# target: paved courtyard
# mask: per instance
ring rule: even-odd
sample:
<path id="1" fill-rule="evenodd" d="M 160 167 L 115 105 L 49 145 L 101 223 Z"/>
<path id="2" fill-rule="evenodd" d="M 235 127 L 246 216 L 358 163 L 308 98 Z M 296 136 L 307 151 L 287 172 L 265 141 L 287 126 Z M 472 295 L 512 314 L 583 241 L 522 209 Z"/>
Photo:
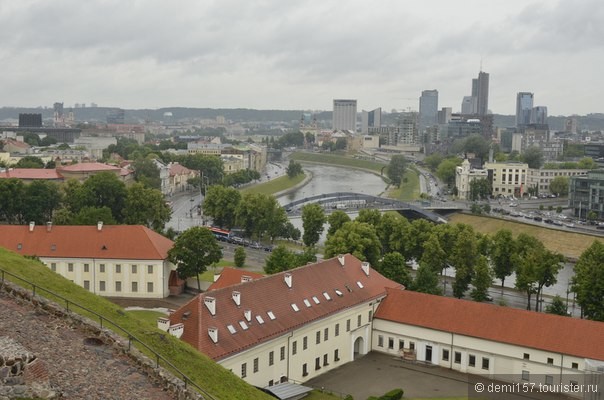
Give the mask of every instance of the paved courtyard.
<path id="1" fill-rule="evenodd" d="M 372 352 L 360 359 L 308 381 L 309 386 L 318 387 L 323 387 L 328 390 L 352 395 L 356 399 L 365 399 L 370 396 L 379 396 L 394 388 L 403 388 L 406 398 L 455 397 L 468 397 L 467 375 L 441 368 L 408 363 L 390 355 Z"/>

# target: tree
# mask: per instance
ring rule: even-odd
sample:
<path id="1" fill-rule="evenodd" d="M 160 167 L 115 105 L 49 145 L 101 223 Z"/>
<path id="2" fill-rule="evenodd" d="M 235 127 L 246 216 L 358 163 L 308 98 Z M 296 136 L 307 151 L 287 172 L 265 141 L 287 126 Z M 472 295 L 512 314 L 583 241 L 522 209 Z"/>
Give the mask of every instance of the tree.
<path id="1" fill-rule="evenodd" d="M 71 219 L 67 222 L 62 224 L 79 225 L 96 225 L 100 221 L 107 225 L 112 225 L 116 224 L 116 222 L 112 215 L 111 211 L 107 206 L 98 208 L 96 207 L 84 207 L 79 210 L 76 214 L 72 215 Z M 58 225 L 60 221 L 61 222 L 59 218 Z"/>
<path id="2" fill-rule="evenodd" d="M 581 307 L 583 315 L 589 319 L 599 321 L 604 321 L 604 244 L 599 241 L 594 241 L 592 245 L 582 253 L 574 267 L 575 274 L 572 280 L 572 291 L 576 294 L 577 302 Z"/>
<path id="3" fill-rule="evenodd" d="M 535 169 L 539 169 L 543 164 L 543 153 L 541 149 L 536 146 L 531 146 L 524 151 L 521 157 L 524 162 L 527 163 L 529 168 Z"/>
<path id="4" fill-rule="evenodd" d="M 284 226 L 288 220 L 285 210 L 278 203 L 273 196 L 259 193 L 245 193 L 238 205 L 235 212 L 237 225 L 243 228 L 247 237 L 255 237 L 260 240 L 264 234 L 268 234 L 272 240 L 284 231 Z"/>
<path id="5" fill-rule="evenodd" d="M 399 252 L 393 252 L 385 254 L 378 267 L 379 272 L 385 277 L 403 285 L 408 288 L 412 281 L 404 258 Z"/>
<path id="6" fill-rule="evenodd" d="M 568 316 L 567 309 L 567 305 L 562 298 L 558 295 L 557 295 L 552 299 L 552 303 L 550 305 L 546 306 L 546 313 L 564 316 Z"/>
<path id="7" fill-rule="evenodd" d="M 476 236 L 472 228 L 466 225 L 462 227 L 458 234 L 450 257 L 450 261 L 455 270 L 455 280 L 453 284 L 453 292 L 455 297 L 459 298 L 463 297 L 468 288 L 474 274 L 473 270 L 478 258 L 477 241 Z"/>
<path id="8" fill-rule="evenodd" d="M 491 184 L 489 180 L 482 178 L 484 179 L 475 179 L 470 182 L 470 200 L 475 201 L 488 198 L 491 194 Z"/>
<path id="9" fill-rule="evenodd" d="M 360 210 L 358 215 L 355 221 L 368 223 L 373 226 L 377 229 L 379 227 L 382 217 L 381 212 L 377 209 L 364 208 Z"/>
<path id="10" fill-rule="evenodd" d="M 398 187 L 401 185 L 405 171 L 407 167 L 407 161 L 403 155 L 393 155 L 388 166 L 387 171 L 387 176 L 392 182 L 392 184 Z"/>
<path id="11" fill-rule="evenodd" d="M 464 141 L 463 146 L 463 150 L 468 153 L 474 153 L 476 157 L 482 160 L 486 160 L 488 156 L 490 148 L 490 143 L 483 136 L 479 135 L 468 136 Z"/>
<path id="12" fill-rule="evenodd" d="M 544 248 L 543 244 L 536 238 L 521 232 L 516 239 L 516 251 L 513 256 L 514 263 L 516 267 L 515 271 L 516 275 L 515 287 L 519 290 L 524 291 L 527 295 L 527 310 L 531 310 L 531 301 L 532 295 L 536 293 L 536 268 Z"/>
<path id="13" fill-rule="evenodd" d="M 288 167 L 286 168 L 286 172 L 289 178 L 293 178 L 303 173 L 302 165 L 301 164 L 294 161 L 295 160 L 290 160 Z"/>
<path id="14" fill-rule="evenodd" d="M 244 266 L 246 258 L 246 254 L 245 249 L 241 246 L 239 246 L 235 249 L 234 254 L 234 261 L 235 265 L 237 268 L 241 268 Z"/>
<path id="15" fill-rule="evenodd" d="M 443 160 L 445 158 L 439 153 L 434 153 L 424 158 L 424 163 L 430 170 L 435 171 L 436 171 L 439 165 Z"/>
<path id="16" fill-rule="evenodd" d="M 405 256 L 409 259 L 414 259 L 418 260 L 422 257 L 424 249 L 424 244 L 429 238 L 432 233 L 432 229 L 434 228 L 434 224 L 424 219 L 415 219 L 409 225 L 406 234 L 406 240 L 405 247 L 406 251 Z"/>
<path id="17" fill-rule="evenodd" d="M 134 176 L 136 181 L 141 183 L 151 188 L 157 189 L 161 189 L 161 185 L 160 172 L 152 157 L 147 157 L 145 158 L 139 158 L 135 160 L 132 164 L 134 171 Z"/>
<path id="18" fill-rule="evenodd" d="M 361 260 L 369 262 L 371 265 L 376 266 L 381 254 L 381 245 L 379 239 L 373 226 L 368 224 L 355 221 L 351 221 L 346 223 L 334 234 L 327 239 L 325 246 L 325 257 L 328 258 L 343 254 L 349 253 Z"/>
<path id="19" fill-rule="evenodd" d="M 241 193 L 237 190 L 233 188 L 226 188 L 220 185 L 211 185 L 208 189 L 203 202 L 203 211 L 205 215 L 212 217 L 214 225 L 229 229 L 235 226 L 236 218 L 236 211 L 241 199 Z"/>
<path id="20" fill-rule="evenodd" d="M 171 213 L 171 209 L 166 203 L 162 194 L 159 190 L 148 187 L 141 183 L 136 183 L 128 187 L 127 191 L 127 195 L 123 211 L 125 224 L 137 224 L 144 225 L 158 232 L 163 231 L 165 225 L 170 219 Z"/>
<path id="21" fill-rule="evenodd" d="M 596 211 L 592 210 L 591 210 L 587 213 L 586 218 L 587 220 L 592 222 L 598 219 L 598 214 Z"/>
<path id="22" fill-rule="evenodd" d="M 583 169 L 596 169 L 597 167 L 597 163 L 590 157 L 585 157 L 578 161 L 578 168 Z"/>
<path id="23" fill-rule="evenodd" d="M 542 293 L 543 287 L 549 287 L 553 285 L 557 282 L 557 276 L 563 265 L 564 258 L 561 254 L 544 249 L 537 265 L 534 271 L 537 288 L 536 295 L 536 305 L 535 309 L 542 312 L 540 304 L 542 304 Z"/>
<path id="24" fill-rule="evenodd" d="M 462 160 L 457 158 L 453 159 L 449 158 L 442 161 L 439 165 L 437 169 L 436 174 L 444 183 L 450 186 L 454 185 L 455 181 L 455 175 L 456 167 L 460 164 Z"/>
<path id="25" fill-rule="evenodd" d="M 20 158 L 18 162 L 15 164 L 15 168 L 25 168 L 29 169 L 34 168 L 44 168 L 44 163 L 41 158 L 40 158 L 36 156 L 26 156 L 21 158 Z"/>
<path id="26" fill-rule="evenodd" d="M 59 188 L 55 182 L 51 182 L 36 180 L 24 187 L 24 197 L 22 205 L 22 215 L 25 221 L 33 221 L 37 224 L 43 224 L 52 220 L 52 216 L 55 209 L 58 209 L 61 199 Z"/>
<path id="27" fill-rule="evenodd" d="M 446 258 L 446 253 L 442 248 L 439 241 L 437 233 L 433 232 L 428 239 L 424 244 L 424 250 L 421 259 L 421 263 L 430 268 L 434 273 L 443 274 L 443 270 L 447 267 Z"/>
<path id="28" fill-rule="evenodd" d="M 303 232 L 302 239 L 305 245 L 305 246 L 312 247 L 318 242 L 323 231 L 326 218 L 323 208 L 318 203 L 311 203 L 313 204 L 308 204 L 302 207 L 302 211 L 301 215 L 303 226 Z"/>
<path id="29" fill-rule="evenodd" d="M 199 275 L 207 270 L 208 266 L 219 261 L 222 257 L 222 250 L 212 232 L 208 229 L 204 227 L 192 227 L 183 232 L 176 240 L 173 247 L 168 252 L 168 260 L 177 266 L 177 271 L 181 279 L 192 277 L 197 277 L 198 288 L 201 292 L 201 288 Z"/>
<path id="30" fill-rule="evenodd" d="M 442 293 L 440 288 L 440 284 L 438 279 L 438 275 L 428 266 L 420 262 L 418 269 L 417 269 L 415 278 L 411 286 L 411 290 L 424 293 L 436 295 L 441 295 Z"/>
<path id="31" fill-rule="evenodd" d="M 474 287 L 470 295 L 474 301 L 480 302 L 484 301 L 488 299 L 488 290 L 492 283 L 493 277 L 493 273 L 488 264 L 486 257 L 481 255 L 478 259 L 477 263 L 474 268 L 474 276 L 472 280 L 472 284 Z"/>
<path id="32" fill-rule="evenodd" d="M 82 202 L 81 207 L 85 206 L 101 208 L 105 206 L 110 209 L 115 220 L 120 224 L 123 220 L 122 212 L 127 194 L 125 184 L 114 174 L 110 172 L 103 172 L 87 178 L 82 185 Z"/>
<path id="33" fill-rule="evenodd" d="M 295 254 L 282 245 L 278 245 L 280 246 L 275 247 L 267 259 L 266 257 L 264 271 L 268 274 L 272 274 L 288 270 L 297 267 L 297 259 Z"/>
<path id="34" fill-rule="evenodd" d="M 553 179 L 550 184 L 550 192 L 559 196 L 564 196 L 568 195 L 569 189 L 569 178 L 564 176 L 558 176 Z"/>
<path id="35" fill-rule="evenodd" d="M 7 179 L 0 179 L 0 219 L 9 224 L 19 223 L 23 222 L 22 217 L 23 203 L 25 195 L 25 186 L 22 181 L 16 178 L 11 178 Z"/>
<path id="36" fill-rule="evenodd" d="M 351 221 L 350 217 L 345 212 L 340 210 L 336 210 L 327 217 L 327 221 L 330 225 L 327 233 L 327 237 L 329 237 L 335 233 L 338 229 L 347 222 Z"/>
<path id="37" fill-rule="evenodd" d="M 347 139 L 342 137 L 343 138 L 338 138 L 335 143 L 335 149 L 338 150 L 345 150 L 347 147 Z"/>
<path id="38" fill-rule="evenodd" d="M 517 261 L 514 257 L 516 249 L 515 242 L 511 231 L 506 229 L 498 230 L 493 237 L 491 256 L 491 261 L 493 264 L 493 271 L 495 277 L 501 280 L 501 290 L 503 296 L 504 285 L 505 279 L 512 274 L 515 269 L 515 262 Z"/>

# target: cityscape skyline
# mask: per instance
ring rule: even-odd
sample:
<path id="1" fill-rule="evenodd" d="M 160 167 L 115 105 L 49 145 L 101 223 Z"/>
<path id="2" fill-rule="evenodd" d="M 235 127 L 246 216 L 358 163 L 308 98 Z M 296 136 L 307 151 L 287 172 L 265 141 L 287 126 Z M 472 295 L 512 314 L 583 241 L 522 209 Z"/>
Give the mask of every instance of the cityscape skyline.
<path id="1" fill-rule="evenodd" d="M 439 107 L 452 107 L 452 112 L 459 112 L 463 96 L 468 96 L 468 82 L 483 70 L 490 74 L 488 108 L 495 114 L 515 115 L 517 92 L 539 93 L 539 103 L 548 105 L 549 115 L 581 115 L 600 112 L 599 101 L 604 93 L 604 85 L 599 78 L 603 28 L 599 21 L 604 11 L 595 0 L 586 0 L 578 4 L 568 1 L 492 1 L 486 10 L 482 2 L 471 0 L 462 8 L 443 0 L 406 3 L 387 1 L 374 8 L 361 1 L 347 2 L 344 8 L 338 1 L 308 1 L 290 4 L 268 0 L 256 5 L 235 0 L 216 3 L 183 2 L 177 7 L 166 1 L 119 4 L 119 14 L 114 12 L 119 3 L 90 1 L 84 4 L 69 0 L 51 3 L 34 0 L 13 3 L 0 10 L 0 30 L 4 38 L 0 56 L 5 68 L 0 80 L 0 106 L 26 107 L 51 105 L 58 99 L 68 105 L 82 102 L 131 109 L 173 107 L 242 108 L 296 110 L 331 110 L 333 98 L 358 99 L 358 110 L 381 108 L 385 111 L 418 109 L 420 93 L 428 87 L 439 91 Z M 351 22 L 347 24 L 334 23 L 334 19 Z"/>

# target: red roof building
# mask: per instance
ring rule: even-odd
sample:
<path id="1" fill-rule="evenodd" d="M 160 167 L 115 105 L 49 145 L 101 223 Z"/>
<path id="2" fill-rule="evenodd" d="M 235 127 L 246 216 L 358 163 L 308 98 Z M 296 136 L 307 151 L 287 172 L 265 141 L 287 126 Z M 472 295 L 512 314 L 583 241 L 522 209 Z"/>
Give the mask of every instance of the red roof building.
<path id="1" fill-rule="evenodd" d="M 247 282 L 251 282 L 253 280 L 259 279 L 264 277 L 264 275 L 255 272 L 238 269 L 230 267 L 224 267 L 220 274 L 216 277 L 214 282 L 208 287 L 207 291 L 211 291 L 238 284 Z"/>
<path id="2" fill-rule="evenodd" d="M 23 181 L 28 182 L 36 180 L 57 181 L 63 181 L 63 176 L 54 169 L 31 168 L 12 168 L 0 173 L 0 179 L 6 179 L 15 178 Z"/>

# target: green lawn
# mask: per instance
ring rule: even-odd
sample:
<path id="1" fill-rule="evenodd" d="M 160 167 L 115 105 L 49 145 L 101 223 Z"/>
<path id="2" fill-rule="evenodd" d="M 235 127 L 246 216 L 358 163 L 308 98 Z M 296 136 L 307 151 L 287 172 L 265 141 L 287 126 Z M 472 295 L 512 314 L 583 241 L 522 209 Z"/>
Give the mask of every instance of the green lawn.
<path id="1" fill-rule="evenodd" d="M 157 318 L 162 317 L 166 317 L 166 313 L 161 312 L 157 311 L 145 310 L 130 310 L 125 312 L 131 315 L 142 322 L 142 323 L 146 323 L 149 327 L 157 327 Z"/>
<path id="2" fill-rule="evenodd" d="M 303 181 L 306 176 L 304 173 L 293 178 L 290 178 L 286 175 L 272 180 L 268 182 L 258 184 L 242 189 L 242 193 L 250 193 L 273 194 L 288 189 L 298 184 Z"/>
<path id="3" fill-rule="evenodd" d="M 414 169 L 407 169 L 404 174 L 404 178 L 407 181 L 403 183 L 400 188 L 395 188 L 388 191 L 387 195 L 391 198 L 398 200 L 407 201 L 416 200 L 420 198 L 420 194 L 419 175 L 418 171 Z"/>
<path id="4" fill-rule="evenodd" d="M 184 342 L 150 325 L 149 320 L 139 318 L 136 313 L 124 312 L 121 307 L 99 296 L 95 295 L 55 273 L 38 261 L 27 259 L 4 249 L 0 248 L 0 268 L 17 275 L 35 284 L 57 293 L 73 302 L 70 306 L 70 310 L 99 322 L 99 318 L 77 307 L 73 303 L 79 304 L 104 316 L 103 327 L 112 330 L 121 335 L 126 336 L 123 332 L 117 330 L 107 320 L 113 321 L 118 324 L 169 360 L 200 386 L 217 398 L 222 399 L 232 398 L 249 399 L 270 399 L 271 397 L 257 390 Z M 50 299 L 64 306 L 64 301 L 37 288 L 36 294 Z M 6 274 L 5 279 L 31 290 L 31 286 Z M 140 347 L 139 348 L 153 359 L 150 353 Z"/>
<path id="5" fill-rule="evenodd" d="M 382 170 L 388 164 L 381 163 L 374 161 L 358 159 L 351 156 L 347 156 L 324 153 L 315 153 L 295 152 L 290 155 L 290 159 L 298 161 L 315 162 L 315 163 L 328 164 L 366 169 L 373 171 L 380 174 Z"/>

